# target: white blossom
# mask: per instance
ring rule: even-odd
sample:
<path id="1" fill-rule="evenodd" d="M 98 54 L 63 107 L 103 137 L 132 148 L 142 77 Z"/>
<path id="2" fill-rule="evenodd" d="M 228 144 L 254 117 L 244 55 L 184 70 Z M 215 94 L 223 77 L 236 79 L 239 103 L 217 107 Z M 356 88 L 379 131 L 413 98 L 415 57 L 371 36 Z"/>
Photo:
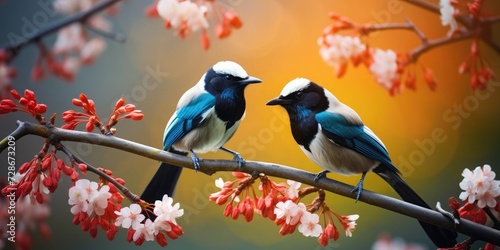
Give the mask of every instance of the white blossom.
<path id="1" fill-rule="evenodd" d="M 440 0 L 440 6 L 441 22 L 443 26 L 450 26 L 451 30 L 452 31 L 456 30 L 458 26 L 456 21 L 454 18 L 455 9 L 454 8 L 451 4 L 450 0 Z"/>
<path id="2" fill-rule="evenodd" d="M 157 10 L 160 17 L 169 22 L 171 26 L 177 29 L 182 28 L 189 32 L 208 28 L 209 26 L 208 20 L 206 19 L 207 7 L 203 5 L 199 5 L 195 3 L 188 0 L 180 2 L 176 0 L 159 0 L 157 6 Z"/>
<path id="3" fill-rule="evenodd" d="M 465 178 L 459 183 L 460 188 L 465 191 L 460 194 L 459 198 L 470 203 L 477 201 L 477 205 L 479 208 L 483 208 L 487 206 L 494 208 L 497 204 L 497 199 L 500 195 L 500 181 L 495 180 L 496 174 L 491 170 L 491 166 L 486 164 L 482 168 L 478 166 L 472 171 L 466 168 L 461 175 Z"/>
<path id="4" fill-rule="evenodd" d="M 370 72 L 374 75 L 376 81 L 380 84 L 385 88 L 390 90 L 399 79 L 400 77 L 399 73 L 397 72 L 398 68 L 397 61 L 397 54 L 392 50 L 387 50 L 375 49 L 372 54 L 373 61 L 369 68 Z"/>
<path id="5" fill-rule="evenodd" d="M 131 228 L 135 229 L 139 228 L 141 223 L 145 218 L 145 217 L 142 213 L 141 215 L 142 210 L 139 204 L 132 204 L 128 207 L 123 207 L 119 212 L 115 210 L 115 214 L 118 215 L 118 216 L 115 223 L 116 226 L 121 226 L 124 228 L 128 228 L 133 227 Z"/>
<path id="6" fill-rule="evenodd" d="M 306 212 L 301 216 L 300 223 L 301 223 L 298 227 L 298 231 L 302 233 L 304 236 L 309 237 L 318 237 L 320 236 L 322 232 L 322 228 L 320 224 L 319 223 L 319 217 L 317 214 L 313 214 L 308 212 Z"/>

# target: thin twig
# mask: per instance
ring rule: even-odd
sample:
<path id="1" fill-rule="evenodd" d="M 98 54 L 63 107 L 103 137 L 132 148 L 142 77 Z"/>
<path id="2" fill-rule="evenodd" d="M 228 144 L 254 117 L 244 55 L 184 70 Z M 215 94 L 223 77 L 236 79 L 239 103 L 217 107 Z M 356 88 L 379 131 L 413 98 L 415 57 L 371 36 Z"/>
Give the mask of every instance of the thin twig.
<path id="1" fill-rule="evenodd" d="M 111 183 L 116 186 L 119 191 L 124 195 L 132 202 L 137 203 L 140 201 L 140 197 L 131 192 L 129 189 L 122 185 L 113 178 L 105 173 L 101 171 L 97 168 L 86 162 L 77 156 L 75 155 L 62 144 L 63 143 L 57 142 L 53 142 L 53 145 L 55 145 L 57 149 L 61 151 L 65 154 L 71 159 L 80 164 L 84 164 L 87 166 L 87 170 L 96 174 L 100 177 Z"/>
<path id="2" fill-rule="evenodd" d="M 481 18 L 480 22 L 483 23 L 493 23 L 500 22 L 500 15 L 496 16 L 494 16 L 483 18 Z"/>
<path id="3" fill-rule="evenodd" d="M 408 53 L 410 60 L 410 61 L 414 62 L 424 53 L 430 50 L 441 46 L 460 41 L 466 39 L 474 37 L 477 33 L 474 31 L 464 30 L 458 34 L 450 37 L 444 37 L 431 40 L 426 43 L 424 43 L 417 47 L 409 51 Z"/>
<path id="4" fill-rule="evenodd" d="M 476 22 L 472 19 L 470 15 L 459 15 L 455 16 L 455 20 L 462 25 L 469 31 L 471 32 L 475 31 L 480 39 L 494 50 L 498 54 L 500 54 L 500 46 L 489 34 L 491 31 L 491 26 L 495 23 L 500 21 L 500 16 L 496 16 L 481 18 L 480 22 Z M 440 9 L 439 5 L 427 1 L 421 0 L 401 0 L 403 1 L 416 6 L 437 14 L 440 15 Z M 451 41 L 456 41 L 455 39 Z M 465 39 L 466 37 L 462 37 Z M 427 51 L 428 49 L 424 50 Z"/>
<path id="5" fill-rule="evenodd" d="M 190 158 L 171 153 L 155 148 L 112 136 L 106 136 L 99 134 L 55 128 L 50 128 L 46 126 L 27 122 L 18 122 L 21 128 L 24 132 L 18 134 L 30 134 L 48 138 L 58 141 L 70 141 L 81 142 L 113 148 L 120 150 L 178 166 L 193 169 L 194 167 Z M 372 192 L 368 190 L 364 190 L 362 195 L 359 200 L 368 204 L 418 219 L 419 220 L 462 233 L 470 236 L 496 245 L 500 245 L 500 231 L 483 225 L 466 220 L 462 220 L 460 224 L 456 225 L 453 221 L 436 211 L 408 203 L 401 200 Z M 200 165 L 200 172 L 210 175 L 219 171 L 239 171 L 252 174 L 257 172 L 271 176 L 293 180 L 353 199 L 355 199 L 356 194 L 352 193 L 353 186 L 348 185 L 328 178 L 323 178 L 316 182 L 314 181 L 316 174 L 282 165 L 272 163 L 247 161 L 244 168 L 239 168 L 237 161 L 221 160 L 204 160 Z M 0 141 L 0 152 L 4 150 L 7 146 L 5 140 Z"/>
<path id="6" fill-rule="evenodd" d="M 40 40 L 44 37 L 59 30 L 64 27 L 77 22 L 81 22 L 86 20 L 90 17 L 99 12 L 111 6 L 116 3 L 122 0 L 108 0 L 97 3 L 86 11 L 80 12 L 62 19 L 57 20 L 46 26 L 42 28 L 37 30 L 34 34 L 30 35 L 19 41 L 17 43 L 0 46 L 2 48 L 9 52 L 9 56 L 8 59 L 9 61 L 16 57 L 22 48 L 23 48 L 27 45 Z"/>
<path id="7" fill-rule="evenodd" d="M 123 43 L 126 41 L 126 37 L 122 34 L 115 33 L 102 30 L 94 27 L 86 22 L 84 22 L 83 25 L 85 28 L 99 35 L 113 40 L 118 42 Z"/>
<path id="8" fill-rule="evenodd" d="M 401 0 L 404 2 L 414 5 L 431 12 L 438 14 L 440 14 L 440 9 L 439 5 L 433 3 L 428 1 L 420 0 Z M 467 15 L 460 15 L 455 17 L 456 20 L 461 24 L 470 29 L 473 27 L 473 22 L 471 18 Z"/>
<path id="9" fill-rule="evenodd" d="M 428 43 L 428 39 L 426 35 L 410 20 L 412 19 L 406 18 L 406 20 L 410 25 L 412 29 L 417 35 L 421 40 L 423 44 L 427 44 Z"/>
<path id="10" fill-rule="evenodd" d="M 385 24 L 374 24 L 363 27 L 362 30 L 364 32 L 367 34 L 371 32 L 378 31 L 386 30 L 401 29 L 411 30 L 412 28 L 410 23 L 387 23 Z M 361 25 L 357 25 L 355 26 L 359 26 Z"/>

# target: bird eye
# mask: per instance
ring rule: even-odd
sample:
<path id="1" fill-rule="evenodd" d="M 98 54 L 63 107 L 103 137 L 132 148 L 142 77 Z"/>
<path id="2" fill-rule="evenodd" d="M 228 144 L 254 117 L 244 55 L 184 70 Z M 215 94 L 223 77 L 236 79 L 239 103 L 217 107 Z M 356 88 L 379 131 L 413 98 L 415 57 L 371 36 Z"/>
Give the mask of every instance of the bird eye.
<path id="1" fill-rule="evenodd" d="M 299 99 L 303 97 L 303 92 L 299 91 L 301 92 L 296 92 L 295 96 L 297 97 L 295 98 L 299 98 Z"/>
<path id="2" fill-rule="evenodd" d="M 225 79 L 229 81 L 231 81 L 234 77 L 231 75 L 225 75 Z"/>

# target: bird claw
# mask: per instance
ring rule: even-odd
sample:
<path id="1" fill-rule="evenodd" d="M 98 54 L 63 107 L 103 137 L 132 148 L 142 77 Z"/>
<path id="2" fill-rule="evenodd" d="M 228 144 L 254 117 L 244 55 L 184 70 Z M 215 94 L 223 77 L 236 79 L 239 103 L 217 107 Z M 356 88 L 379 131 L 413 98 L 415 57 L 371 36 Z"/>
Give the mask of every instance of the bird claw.
<path id="1" fill-rule="evenodd" d="M 363 186 L 361 183 L 361 186 L 359 182 L 355 187 L 356 188 L 352 189 L 351 193 L 357 192 L 356 197 L 356 198 L 355 202 L 357 202 L 359 199 L 363 190 Z"/>
<path id="2" fill-rule="evenodd" d="M 326 176 L 326 174 L 330 172 L 331 171 L 325 170 L 323 171 L 322 171 L 315 175 L 314 180 L 314 182 L 320 181 L 318 180 Z"/>
<path id="3" fill-rule="evenodd" d="M 220 147 L 220 151 L 221 150 L 225 152 L 229 153 L 233 155 L 233 160 L 237 161 L 238 165 L 238 168 L 242 168 L 243 166 L 246 162 L 241 156 L 240 154 L 234 151 L 227 149 L 223 147 Z"/>
<path id="4" fill-rule="evenodd" d="M 351 192 L 352 193 L 357 192 L 355 202 L 358 202 L 359 199 L 363 190 L 363 186 L 365 177 L 367 172 L 363 172 L 361 178 L 357 184 Z"/>
<path id="5" fill-rule="evenodd" d="M 237 161 L 238 165 L 238 168 L 242 168 L 246 163 L 246 161 L 240 156 L 242 155 L 235 153 L 237 154 L 234 154 L 233 160 Z"/>
<path id="6" fill-rule="evenodd" d="M 197 155 L 193 153 L 192 152 L 191 157 L 193 161 L 195 171 L 198 171 L 200 168 L 200 162 L 201 162 L 204 160 L 196 156 Z"/>

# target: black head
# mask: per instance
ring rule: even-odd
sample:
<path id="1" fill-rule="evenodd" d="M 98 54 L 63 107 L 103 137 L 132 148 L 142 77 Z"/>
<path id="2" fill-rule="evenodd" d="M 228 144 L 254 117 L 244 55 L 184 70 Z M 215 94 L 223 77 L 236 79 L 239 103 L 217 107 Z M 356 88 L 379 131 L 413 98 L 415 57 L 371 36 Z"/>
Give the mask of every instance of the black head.
<path id="1" fill-rule="evenodd" d="M 328 109 L 329 103 L 327 96 L 326 97 L 324 88 L 309 80 L 304 78 L 298 78 L 289 82 L 283 89 L 279 97 L 276 98 L 269 101 L 266 105 L 279 105 L 284 107 L 289 113 L 294 112 L 311 112 L 315 114 L 323 111 Z"/>
<path id="2" fill-rule="evenodd" d="M 240 120 L 244 113 L 246 108 L 246 104 L 244 96 L 244 89 L 250 84 L 263 82 L 259 79 L 248 75 L 244 69 L 239 64 L 229 61 L 223 61 L 217 63 L 207 71 L 204 77 L 205 90 L 216 97 L 215 110 L 218 118 L 226 122 L 227 128 L 231 127 L 236 121 Z"/>
<path id="3" fill-rule="evenodd" d="M 285 108 L 289 114 L 292 134 L 297 143 L 303 146 L 308 150 L 311 142 L 318 132 L 318 124 L 315 118 L 316 114 L 325 110 L 328 109 L 329 103 L 327 96 L 325 94 L 325 89 L 307 79 L 302 78 L 298 78 L 288 83 L 283 89 L 279 97 L 271 100 L 266 105 L 279 105 Z"/>
<path id="4" fill-rule="evenodd" d="M 207 71 L 204 77 L 205 89 L 206 91 L 215 96 L 221 95 L 222 94 L 228 97 L 233 94 L 242 94 L 246 86 L 250 84 L 258 83 L 263 82 L 259 79 L 251 76 L 249 76 L 246 72 L 239 64 L 229 61 L 223 61 L 217 63 Z"/>

